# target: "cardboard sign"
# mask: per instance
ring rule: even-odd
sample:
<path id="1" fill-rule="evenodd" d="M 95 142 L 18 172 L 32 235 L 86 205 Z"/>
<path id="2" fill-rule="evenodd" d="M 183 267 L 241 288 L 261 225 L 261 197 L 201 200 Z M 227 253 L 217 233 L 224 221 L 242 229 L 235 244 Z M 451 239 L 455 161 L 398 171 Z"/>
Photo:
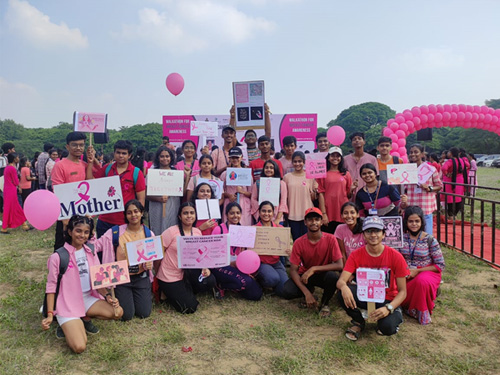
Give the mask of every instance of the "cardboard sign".
<path id="1" fill-rule="evenodd" d="M 195 199 L 197 219 L 201 220 L 210 219 L 220 219 L 221 217 L 220 207 L 218 199 Z"/>
<path id="2" fill-rule="evenodd" d="M 161 169 L 150 169 L 148 170 L 147 181 L 147 195 L 152 196 L 183 196 L 184 180 L 184 171 Z"/>
<path id="3" fill-rule="evenodd" d="M 157 260 L 163 259 L 163 248 L 162 243 L 161 236 L 157 236 L 126 243 L 126 248 L 128 260 L 129 265 L 132 266 L 140 264 Z"/>
<path id="4" fill-rule="evenodd" d="M 82 132 L 99 133 L 105 133 L 107 126 L 107 114 L 101 113 L 92 113 L 76 112 L 75 110 L 73 118 L 74 131 Z"/>
<path id="5" fill-rule="evenodd" d="M 256 236 L 256 228 L 258 227 L 251 226 L 233 225 L 229 225 L 229 234 L 230 246 L 239 247 L 254 248 L 255 244 Z"/>
<path id="6" fill-rule="evenodd" d="M 105 288 L 130 282 L 130 278 L 128 269 L 128 265 L 126 260 L 98 265 L 90 267 L 91 289 L 98 289 Z"/>
<path id="7" fill-rule="evenodd" d="M 287 251 L 291 248 L 290 244 L 291 234 L 289 227 L 268 227 L 256 226 L 256 232 L 255 245 L 253 249 L 257 254 L 262 255 L 289 256 Z"/>
<path id="8" fill-rule="evenodd" d="M 190 121 L 190 135 L 193 136 L 218 137 L 218 122 L 204 121 Z"/>
<path id="9" fill-rule="evenodd" d="M 228 235 L 211 235 L 207 236 L 177 236 L 178 260 L 178 268 L 189 269 L 216 268 L 228 266 L 230 262 L 230 250 L 228 238 Z"/>
<path id="10" fill-rule="evenodd" d="M 391 164 L 387 166 L 388 185 L 413 184 L 417 184 L 418 178 L 417 163 L 410 163 L 408 164 Z"/>
<path id="11" fill-rule="evenodd" d="M 436 170 L 436 168 L 431 165 L 427 163 L 423 163 L 418 167 L 417 171 L 418 175 L 418 184 L 420 185 L 426 183 L 432 176 Z"/>
<path id="12" fill-rule="evenodd" d="M 264 126 L 265 118 L 265 113 L 264 104 L 265 100 L 264 95 L 264 81 L 250 81 L 246 82 L 233 82 L 233 94 L 236 117 L 236 128 L 252 128 L 256 126 Z"/>
<path id="13" fill-rule="evenodd" d="M 382 270 L 366 268 L 358 268 L 356 271 L 357 296 L 360 301 L 369 302 L 374 302 L 383 303 L 385 300 L 386 289 L 385 280 L 385 272 Z"/>
<path id="14" fill-rule="evenodd" d="M 68 219 L 74 215 L 97 215 L 105 213 L 121 212 L 124 211 L 124 205 L 119 176 L 112 176 L 103 178 L 87 180 L 71 183 L 56 185 L 53 186 L 54 192 L 60 201 L 61 211 L 58 220 Z"/>
<path id="15" fill-rule="evenodd" d="M 280 195 L 281 181 L 279 178 L 273 178 L 261 177 L 259 185 L 259 205 L 264 201 L 270 201 L 275 207 L 279 206 Z"/>
<path id="16" fill-rule="evenodd" d="M 208 183 L 212 188 L 214 190 L 215 196 L 217 199 L 221 199 L 223 191 L 223 181 L 219 180 L 202 178 L 201 177 L 197 179 L 197 186 L 201 183 Z"/>
<path id="17" fill-rule="evenodd" d="M 227 168 L 226 175 L 226 182 L 225 180 L 227 186 L 252 186 L 252 168 Z"/>
<path id="18" fill-rule="evenodd" d="M 316 160 L 312 159 L 310 160 L 306 160 L 306 177 L 307 179 L 326 178 L 326 160 Z"/>
<path id="19" fill-rule="evenodd" d="M 382 243 L 393 248 L 401 248 L 403 245 L 403 224 L 401 216 L 394 216 L 392 217 L 380 217 L 384 223 L 385 229 L 385 237 Z"/>

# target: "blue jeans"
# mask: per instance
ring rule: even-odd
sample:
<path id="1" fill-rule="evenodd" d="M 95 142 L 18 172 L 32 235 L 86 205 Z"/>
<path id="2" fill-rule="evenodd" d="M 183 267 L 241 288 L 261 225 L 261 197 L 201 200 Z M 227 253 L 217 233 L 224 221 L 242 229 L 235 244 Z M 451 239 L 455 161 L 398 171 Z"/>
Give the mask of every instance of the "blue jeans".
<path id="1" fill-rule="evenodd" d="M 425 232 L 429 234 L 433 235 L 433 214 L 431 213 L 432 214 L 424 215 L 425 227 Z"/>
<path id="2" fill-rule="evenodd" d="M 281 261 L 277 261 L 276 263 L 272 264 L 266 264 L 262 263 L 259 268 L 256 278 L 262 286 L 264 288 L 272 288 L 277 295 L 281 297 L 283 296 L 284 285 L 288 278 L 285 268 Z"/>

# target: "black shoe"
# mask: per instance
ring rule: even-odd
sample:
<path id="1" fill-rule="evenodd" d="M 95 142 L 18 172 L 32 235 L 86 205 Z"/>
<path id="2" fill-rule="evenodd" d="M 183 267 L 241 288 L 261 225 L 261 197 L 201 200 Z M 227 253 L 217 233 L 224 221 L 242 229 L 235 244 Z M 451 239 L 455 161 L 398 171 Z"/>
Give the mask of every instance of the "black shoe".
<path id="1" fill-rule="evenodd" d="M 89 320 L 87 321 L 82 319 L 85 329 L 88 334 L 96 334 L 100 332 L 99 328 L 94 325 L 91 320 Z"/>
<path id="2" fill-rule="evenodd" d="M 61 326 L 58 325 L 56 331 L 56 338 L 61 339 L 65 339 L 65 335 L 61 327 Z"/>

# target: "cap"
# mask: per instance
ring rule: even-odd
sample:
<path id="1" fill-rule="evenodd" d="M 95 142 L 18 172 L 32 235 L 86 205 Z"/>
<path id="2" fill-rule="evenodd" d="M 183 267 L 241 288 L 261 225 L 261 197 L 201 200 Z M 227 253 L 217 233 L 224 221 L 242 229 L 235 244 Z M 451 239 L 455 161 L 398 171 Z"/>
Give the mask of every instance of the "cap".
<path id="1" fill-rule="evenodd" d="M 369 216 L 364 219 L 362 229 L 364 231 L 373 228 L 381 230 L 384 230 L 385 227 L 383 222 L 381 218 L 377 216 Z"/>
<path id="2" fill-rule="evenodd" d="M 342 149 L 340 147 L 334 146 L 330 148 L 328 152 L 329 155 L 336 152 L 340 154 L 342 156 L 343 156 Z"/>
<path id="3" fill-rule="evenodd" d="M 242 150 L 238 147 L 234 147 L 229 150 L 228 155 L 230 157 L 239 157 L 243 155 Z"/>
<path id="4" fill-rule="evenodd" d="M 227 125 L 222 129 L 222 133 L 224 133 L 224 131 L 229 130 L 233 131 L 234 132 L 236 131 L 235 128 L 229 125 Z"/>
<path id="5" fill-rule="evenodd" d="M 305 212 L 305 217 L 306 219 L 309 215 L 313 215 L 315 214 L 321 217 L 322 217 L 322 213 L 320 209 L 316 207 L 314 207 L 307 209 Z"/>

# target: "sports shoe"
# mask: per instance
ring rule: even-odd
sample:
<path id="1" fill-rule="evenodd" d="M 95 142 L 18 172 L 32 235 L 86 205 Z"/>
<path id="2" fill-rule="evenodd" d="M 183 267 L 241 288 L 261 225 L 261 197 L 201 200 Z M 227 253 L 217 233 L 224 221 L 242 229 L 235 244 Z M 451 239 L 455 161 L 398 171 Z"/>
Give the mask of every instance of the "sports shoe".
<path id="1" fill-rule="evenodd" d="M 65 335 L 61 327 L 61 326 L 58 325 L 56 331 L 56 338 L 61 339 L 65 339 Z"/>
<path id="2" fill-rule="evenodd" d="M 85 329 L 88 334 L 96 334 L 100 332 L 99 328 L 94 325 L 91 320 L 89 320 L 87 321 L 82 319 Z"/>
<path id="3" fill-rule="evenodd" d="M 213 291 L 214 297 L 216 300 L 220 300 L 224 299 L 224 294 L 225 296 L 224 290 L 216 286 L 216 287 L 213 288 Z"/>

